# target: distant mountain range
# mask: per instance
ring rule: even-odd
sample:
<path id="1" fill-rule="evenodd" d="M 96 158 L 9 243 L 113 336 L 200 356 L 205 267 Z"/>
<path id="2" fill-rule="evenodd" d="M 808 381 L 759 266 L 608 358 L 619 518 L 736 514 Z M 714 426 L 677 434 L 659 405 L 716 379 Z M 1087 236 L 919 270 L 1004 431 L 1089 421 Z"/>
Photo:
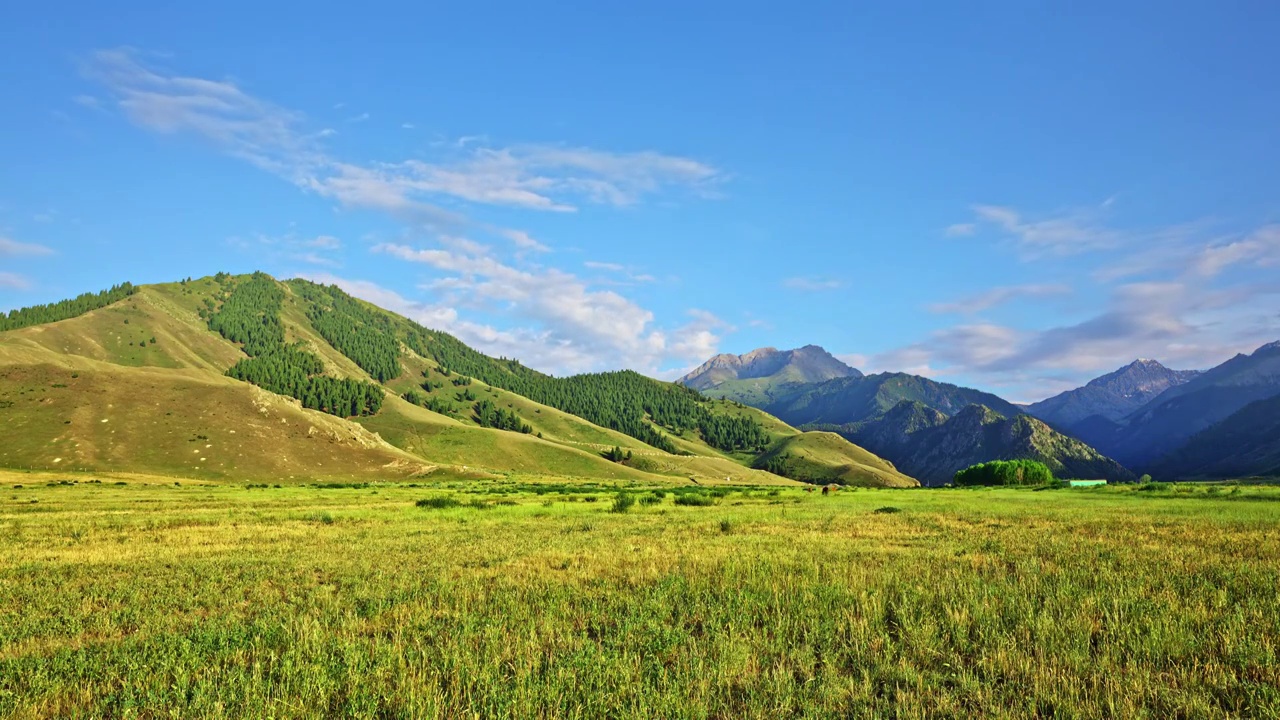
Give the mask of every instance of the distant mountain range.
<path id="1" fill-rule="evenodd" d="M 1280 474 L 1280 400 L 1271 401 L 1280 395 L 1280 343 L 1272 343 L 1207 371 L 1168 369 L 1155 360 L 1140 359 L 1077 388 L 1028 406 L 1017 406 L 992 394 L 903 373 L 863 374 L 852 368 L 835 377 L 810 379 L 789 359 L 799 352 L 766 349 L 741 356 L 720 356 L 680 381 L 699 384 L 704 393 L 761 408 L 792 425 L 837 432 L 929 485 L 947 481 L 955 471 L 973 463 L 997 459 L 1032 458 L 1047 462 L 1059 475 L 1127 480 L 1137 472 L 1149 472 L 1162 479 Z M 737 367 L 752 366 L 750 379 L 723 374 L 727 358 L 739 359 Z M 802 348 L 804 358 L 835 358 L 815 345 Z M 765 363 L 741 360 L 768 357 Z"/>
<path id="2" fill-rule="evenodd" d="M 1248 355 L 1240 354 L 1220 365 L 1169 388 L 1119 420 L 1096 415 L 1086 418 L 1065 429 L 1131 467 L 1177 476 L 1198 476 L 1214 464 L 1202 467 L 1179 465 L 1175 460 L 1179 450 L 1198 434 L 1213 429 L 1253 403 L 1280 395 L 1280 342 L 1265 345 Z M 1248 474 L 1263 474 L 1272 470 L 1264 464 L 1244 463 L 1233 466 Z M 1240 453 L 1229 438 L 1219 434 L 1219 441 L 1227 443 L 1220 452 L 1231 458 Z"/>
<path id="3" fill-rule="evenodd" d="M 1027 413 L 1060 427 L 1070 427 L 1087 418 L 1099 416 L 1115 422 L 1135 411 L 1168 389 L 1186 383 L 1201 374 L 1197 370 L 1184 371 L 1170 370 L 1154 360 L 1140 359 L 1129 365 L 1095 379 L 1081 387 L 1030 405 L 1026 409 Z"/>
<path id="4" fill-rule="evenodd" d="M 1041 421 L 1024 414 L 1006 416 L 980 404 L 969 404 L 952 417 L 919 401 L 904 400 L 895 407 L 873 419 L 839 426 L 811 425 L 806 428 L 834 431 L 894 463 L 897 468 L 928 485 L 939 485 L 950 481 L 957 471 L 978 463 L 996 459 L 1033 459 L 1046 463 L 1059 478 L 1102 478 L 1115 481 L 1131 481 L 1135 476 L 1124 467 L 1080 441 L 1057 432 Z"/>

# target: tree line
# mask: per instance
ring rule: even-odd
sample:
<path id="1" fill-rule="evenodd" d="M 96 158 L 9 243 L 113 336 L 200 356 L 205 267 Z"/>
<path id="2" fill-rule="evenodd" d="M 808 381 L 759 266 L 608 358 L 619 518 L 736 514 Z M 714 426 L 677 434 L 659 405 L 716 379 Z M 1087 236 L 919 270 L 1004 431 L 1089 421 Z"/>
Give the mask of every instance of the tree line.
<path id="1" fill-rule="evenodd" d="M 1043 485 L 1055 482 L 1051 469 L 1043 462 L 1021 459 L 1020 460 L 992 461 L 974 465 L 959 471 L 954 475 L 953 484 L 957 486 L 1004 486 Z"/>
<path id="2" fill-rule="evenodd" d="M 11 310 L 6 314 L 0 313 L 0 331 L 11 330 L 73 318 L 117 302 L 136 293 L 138 288 L 128 281 L 96 293 L 84 293 L 72 299 Z"/>
<path id="3" fill-rule="evenodd" d="M 224 290 L 222 305 L 209 315 L 208 326 L 230 341 L 241 343 L 248 358 L 241 360 L 226 372 L 228 376 L 254 384 L 272 392 L 298 399 L 304 407 L 344 417 L 376 414 L 381 408 L 385 393 L 380 385 L 352 379 L 341 379 L 324 376 L 324 365 L 320 358 L 305 350 L 302 343 L 286 344 L 280 316 L 284 293 L 274 279 L 260 272 L 234 284 L 231 278 L 220 273 L 217 277 Z M 225 287 L 233 284 L 229 292 Z"/>
<path id="4" fill-rule="evenodd" d="M 400 349 L 390 318 L 383 313 L 374 312 L 358 301 L 335 286 L 325 286 L 295 279 L 290 285 L 299 296 L 308 302 L 307 315 L 313 326 L 326 341 L 381 383 L 399 376 L 402 369 L 399 361 Z"/>
<path id="5" fill-rule="evenodd" d="M 700 393 L 685 387 L 657 381 L 629 370 L 554 378 L 525 367 L 515 360 L 490 358 L 469 347 L 450 335 L 414 325 L 405 338 L 405 343 L 417 353 L 433 359 L 443 368 L 471 377 L 628 435 L 667 452 L 680 453 L 679 448 L 659 427 L 677 435 L 695 429 L 708 444 L 718 449 L 760 451 L 771 439 L 761 425 L 749 417 L 712 414 Z"/>
<path id="6" fill-rule="evenodd" d="M 323 338 L 381 382 L 400 375 L 399 351 L 401 341 L 419 355 L 435 360 L 445 377 L 458 373 L 453 385 L 463 387 L 458 401 L 470 403 L 477 398 L 465 386 L 474 378 L 626 434 L 671 453 L 681 452 L 664 430 L 677 435 L 695 429 L 710 446 L 723 450 L 759 451 L 771 440 L 760 424 L 749 417 L 711 414 L 702 395 L 682 386 L 659 382 L 631 371 L 601 373 L 555 378 L 522 366 L 518 361 L 488 357 L 449 335 L 368 307 L 335 286 L 323 286 L 303 280 L 290 280 L 289 285 L 308 305 L 307 315 Z M 415 404 L 424 405 L 429 401 L 418 394 Z M 434 387 L 424 383 L 422 388 L 429 393 Z"/>

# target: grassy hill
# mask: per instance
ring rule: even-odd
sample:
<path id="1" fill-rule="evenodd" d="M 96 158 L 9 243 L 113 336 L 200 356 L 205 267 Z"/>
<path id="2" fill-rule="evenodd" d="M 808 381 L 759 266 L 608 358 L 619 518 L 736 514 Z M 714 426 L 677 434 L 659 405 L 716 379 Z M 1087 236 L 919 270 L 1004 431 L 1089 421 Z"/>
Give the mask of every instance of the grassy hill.
<path id="1" fill-rule="evenodd" d="M 917 487 L 919 482 L 901 473 L 889 462 L 851 443 L 840 435 L 829 432 L 806 432 L 788 437 L 773 445 L 758 461 L 761 467 L 768 467 L 789 476 L 817 483 L 836 483 L 854 486 L 890 487 Z"/>
<path id="2" fill-rule="evenodd" d="M 223 276 L 137 287 L 103 307 L 76 307 L 80 315 L 0 333 L 0 416 L 13 439 L 0 448 L 0 466 L 53 470 L 64 468 L 258 480 L 363 479 L 471 473 L 602 479 L 619 482 L 725 482 L 767 484 L 788 481 L 752 466 L 774 444 L 800 432 L 758 410 L 702 397 L 682 387 L 626 372 L 553 379 L 510 360 L 486 357 L 452 338 L 329 288 L 298 280 L 281 283 L 264 276 Z M 337 380 L 376 389 L 377 403 L 356 416 L 330 406 L 325 393 Z M 275 393 L 225 375 L 247 363 L 289 376 L 262 380 Z M 529 432 L 485 428 L 477 409 L 483 402 Z M 210 329 L 212 317 L 249 306 L 248 323 L 219 320 L 219 333 Z M 615 446 L 631 453 L 630 461 L 615 464 L 602 455 Z M 276 299 L 261 306 L 244 302 L 264 292 Z M 286 395 L 306 391 L 316 396 L 297 399 Z M 303 357 L 305 372 L 288 366 Z"/>

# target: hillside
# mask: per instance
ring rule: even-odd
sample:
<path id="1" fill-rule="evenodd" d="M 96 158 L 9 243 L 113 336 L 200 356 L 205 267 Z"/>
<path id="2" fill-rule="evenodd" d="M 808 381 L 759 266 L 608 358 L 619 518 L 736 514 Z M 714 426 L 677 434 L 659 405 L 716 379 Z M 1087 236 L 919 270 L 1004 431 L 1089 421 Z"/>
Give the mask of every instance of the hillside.
<path id="1" fill-rule="evenodd" d="M 899 472 L 892 464 L 857 446 L 835 433 L 815 431 L 792 436 L 772 446 L 757 462 L 759 467 L 809 482 L 871 487 L 916 487 L 920 485 L 918 481 Z"/>
<path id="2" fill-rule="evenodd" d="M 1159 479 L 1263 477 L 1280 477 L 1280 394 L 1273 397 L 1251 403 L 1220 422 L 1195 435 L 1183 446 L 1162 458 L 1151 466 L 1150 472 Z"/>
<path id="3" fill-rule="evenodd" d="M 1116 423 L 1102 422 L 1095 418 L 1086 418 L 1074 432 L 1082 439 L 1131 467 L 1145 469 L 1179 448 L 1193 436 L 1225 420 L 1252 403 L 1280 395 L 1280 342 L 1263 345 L 1250 355 L 1240 354 L 1182 384 L 1169 388 L 1134 412 Z M 1180 472 L 1163 462 L 1162 470 Z"/>
<path id="4" fill-rule="evenodd" d="M 131 286 L 3 317 L 13 329 L 0 333 L 0 415 L 12 439 L 0 450 L 0 466 L 40 469 L 72 468 L 251 480 L 358 479 L 505 473 L 643 482 L 689 481 L 776 483 L 783 479 L 751 467 L 773 444 L 801 433 L 756 409 L 704 398 L 688 389 L 628 372 L 552 378 L 510 360 L 490 358 L 440 333 L 326 287 L 299 280 L 279 282 L 265 275 L 219 276 L 159 285 Z M 610 462 L 602 454 L 614 446 L 632 452 L 626 463 Z M 863 452 L 849 444 L 846 455 Z"/>
<path id="5" fill-rule="evenodd" d="M 808 424 L 845 424 L 865 421 L 876 417 L 905 401 L 917 402 L 951 416 L 969 405 L 984 405 L 1009 418 L 1020 413 L 1020 409 L 992 394 L 903 373 L 882 373 L 860 377 L 840 378 L 821 383 L 799 387 L 789 396 L 767 405 L 763 408 L 788 423 L 796 426 Z"/>
<path id="6" fill-rule="evenodd" d="M 841 377 L 861 377 L 862 373 L 839 360 L 819 346 L 809 345 L 798 349 L 782 351 L 770 347 L 757 349 L 743 355 L 720 354 L 714 357 L 676 382 L 701 391 L 712 397 L 724 398 L 755 405 L 774 399 L 780 389 L 799 384 L 814 383 Z"/>
<path id="7" fill-rule="evenodd" d="M 982 405 L 969 405 L 952 417 L 918 402 L 905 401 L 873 420 L 839 426 L 820 425 L 815 427 L 835 430 L 859 445 L 890 461 L 903 472 L 928 485 L 945 484 L 959 470 L 971 465 L 992 460 L 1032 459 L 1045 462 L 1058 478 L 1103 478 L 1111 480 L 1132 480 L 1134 475 L 1117 463 L 1080 441 L 1057 432 L 1041 421 L 1026 415 L 1006 417 Z"/>
<path id="8" fill-rule="evenodd" d="M 1199 371 L 1182 371 L 1170 370 L 1154 360 L 1140 359 L 1129 365 L 1097 378 L 1082 386 L 1028 406 L 1026 412 L 1056 426 L 1070 429 L 1084 419 L 1097 416 L 1113 421 L 1117 421 L 1132 413 L 1168 389 L 1189 382 L 1199 375 Z"/>

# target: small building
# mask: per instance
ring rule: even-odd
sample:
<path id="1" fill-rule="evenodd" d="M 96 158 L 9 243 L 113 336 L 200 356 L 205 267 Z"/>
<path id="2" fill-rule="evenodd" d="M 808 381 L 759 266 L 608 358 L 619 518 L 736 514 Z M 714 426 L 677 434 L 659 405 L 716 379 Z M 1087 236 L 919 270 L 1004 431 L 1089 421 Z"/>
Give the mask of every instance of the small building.
<path id="1" fill-rule="evenodd" d="M 1087 480 L 1079 479 L 1073 479 L 1068 481 L 1070 487 L 1089 487 L 1094 486 L 1105 485 L 1109 482 L 1104 479 Z"/>

